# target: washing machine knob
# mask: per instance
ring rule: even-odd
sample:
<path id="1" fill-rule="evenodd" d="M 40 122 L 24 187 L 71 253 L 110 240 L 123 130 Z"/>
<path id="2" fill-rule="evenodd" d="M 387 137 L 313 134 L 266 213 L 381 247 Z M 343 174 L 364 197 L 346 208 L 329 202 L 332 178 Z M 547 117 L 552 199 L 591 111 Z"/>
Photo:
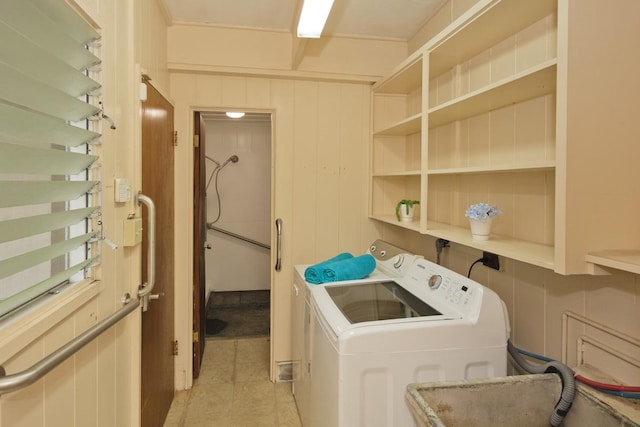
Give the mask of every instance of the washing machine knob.
<path id="1" fill-rule="evenodd" d="M 393 267 L 397 269 L 401 267 L 404 261 L 404 256 L 402 255 L 397 255 L 393 260 Z"/>
<path id="2" fill-rule="evenodd" d="M 433 290 L 435 290 L 439 288 L 442 282 L 442 278 L 439 274 L 434 274 L 429 278 L 428 283 L 429 287 Z"/>

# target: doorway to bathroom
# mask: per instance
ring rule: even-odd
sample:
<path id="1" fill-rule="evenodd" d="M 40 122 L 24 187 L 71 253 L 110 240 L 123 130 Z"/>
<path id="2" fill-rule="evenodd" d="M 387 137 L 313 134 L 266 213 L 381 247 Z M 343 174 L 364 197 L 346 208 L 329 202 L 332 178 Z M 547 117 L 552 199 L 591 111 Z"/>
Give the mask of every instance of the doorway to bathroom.
<path id="1" fill-rule="evenodd" d="M 225 112 L 201 111 L 194 114 L 194 252 L 194 328 L 203 339 L 194 344 L 194 377 L 197 373 L 206 339 L 269 336 L 270 326 L 271 248 L 271 149 L 272 126 L 270 113 L 246 113 L 240 118 L 229 117 Z"/>

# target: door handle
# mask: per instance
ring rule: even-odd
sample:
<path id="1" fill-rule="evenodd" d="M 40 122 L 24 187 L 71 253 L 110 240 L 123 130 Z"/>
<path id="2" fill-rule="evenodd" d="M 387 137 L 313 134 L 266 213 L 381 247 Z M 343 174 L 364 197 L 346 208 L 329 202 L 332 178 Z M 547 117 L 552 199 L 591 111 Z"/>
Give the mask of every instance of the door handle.
<path id="1" fill-rule="evenodd" d="M 148 310 L 149 302 L 150 298 L 157 299 L 160 295 L 154 296 L 150 295 L 155 285 L 156 263 L 156 212 L 155 205 L 152 199 L 140 192 L 137 196 L 137 202 L 146 206 L 148 212 L 147 219 L 147 237 L 148 241 L 147 260 L 147 281 L 141 285 L 138 290 L 138 296 L 142 301 L 142 306 L 143 312 Z"/>
<path id="2" fill-rule="evenodd" d="M 275 270 L 280 272 L 282 265 L 281 266 L 282 253 L 282 218 L 277 218 L 275 222 L 276 226 L 277 242 L 277 250 Z"/>

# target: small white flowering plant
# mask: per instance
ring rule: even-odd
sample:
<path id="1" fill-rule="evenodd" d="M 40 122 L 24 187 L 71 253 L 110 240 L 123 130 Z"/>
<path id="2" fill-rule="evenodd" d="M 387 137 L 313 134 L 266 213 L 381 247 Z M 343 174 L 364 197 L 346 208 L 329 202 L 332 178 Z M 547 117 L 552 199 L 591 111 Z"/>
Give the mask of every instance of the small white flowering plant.
<path id="1" fill-rule="evenodd" d="M 493 218 L 498 216 L 502 214 L 502 211 L 496 206 L 485 203 L 478 203 L 470 206 L 465 212 L 465 216 L 471 219 L 478 220 L 484 222 L 489 218 Z"/>

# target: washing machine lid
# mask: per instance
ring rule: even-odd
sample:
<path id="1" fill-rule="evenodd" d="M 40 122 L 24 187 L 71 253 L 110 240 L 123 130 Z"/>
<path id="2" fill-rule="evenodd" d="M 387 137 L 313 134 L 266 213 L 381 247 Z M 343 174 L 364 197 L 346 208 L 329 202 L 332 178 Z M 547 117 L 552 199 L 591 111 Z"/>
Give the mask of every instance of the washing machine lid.
<path id="1" fill-rule="evenodd" d="M 348 284 L 336 286 L 327 286 L 326 291 L 331 300 L 349 322 L 353 324 L 364 322 L 434 316 L 439 316 L 443 314 L 414 295 L 398 283 L 392 280 L 369 283 Z"/>

